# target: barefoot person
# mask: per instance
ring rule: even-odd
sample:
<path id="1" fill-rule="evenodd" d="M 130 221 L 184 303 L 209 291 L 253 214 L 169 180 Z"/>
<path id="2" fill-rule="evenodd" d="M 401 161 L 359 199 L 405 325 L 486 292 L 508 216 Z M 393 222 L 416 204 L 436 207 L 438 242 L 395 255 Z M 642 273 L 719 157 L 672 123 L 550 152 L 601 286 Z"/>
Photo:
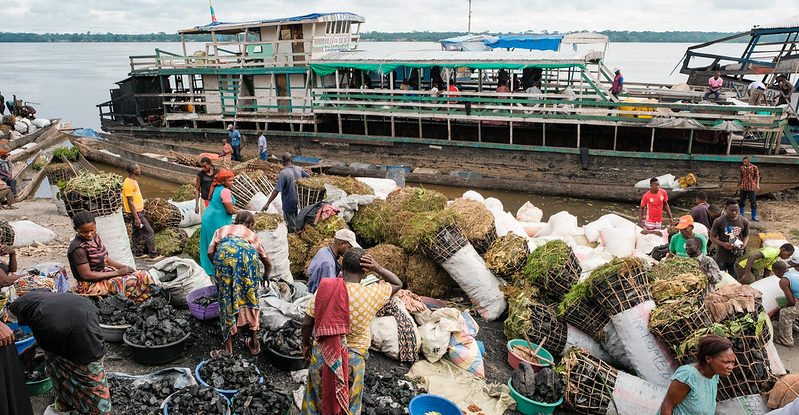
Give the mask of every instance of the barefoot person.
<path id="1" fill-rule="evenodd" d="M 213 276 L 215 272 L 212 259 L 202 253 L 206 253 L 216 231 L 221 227 L 232 224 L 232 216 L 239 213 L 240 209 L 234 206 L 236 201 L 231 191 L 234 175 L 232 171 L 223 169 L 217 173 L 211 187 L 211 194 L 210 203 L 203 214 L 200 232 L 200 264 L 208 275 Z"/>
<path id="2" fill-rule="evenodd" d="M 271 270 L 271 263 L 259 238 L 252 230 L 255 224 L 254 215 L 246 210 L 236 215 L 236 223 L 219 228 L 215 233 L 206 253 L 214 265 L 215 272 L 212 278 L 218 289 L 220 315 L 219 319 L 224 338 L 224 351 L 232 355 L 232 336 L 236 334 L 240 327 L 249 327 L 250 335 L 245 341 L 253 355 L 257 355 L 261 349 L 258 335 L 260 311 L 258 290 L 260 281 L 267 281 Z M 264 272 L 262 276 L 258 275 L 259 262 L 263 264 Z M 222 351 L 213 351 L 211 355 L 219 355 Z"/>
<path id="3" fill-rule="evenodd" d="M 87 211 L 78 211 L 73 218 L 73 226 L 76 232 L 76 236 L 70 244 L 67 251 L 67 256 L 73 276 L 77 281 L 74 290 L 77 294 L 92 296 L 102 296 L 111 294 L 122 293 L 131 300 L 138 303 L 146 301 L 150 296 L 150 287 L 154 282 L 151 276 L 145 271 L 137 271 L 108 257 L 108 253 L 97 232 L 94 215 Z"/>
<path id="4" fill-rule="evenodd" d="M 697 345 L 697 363 L 680 366 L 672 376 L 672 381 L 668 389 L 659 411 L 659 415 L 688 415 L 715 414 L 717 389 L 720 376 L 726 377 L 730 375 L 735 365 L 736 360 L 732 345 L 728 339 L 714 334 L 710 334 L 700 339 Z"/>

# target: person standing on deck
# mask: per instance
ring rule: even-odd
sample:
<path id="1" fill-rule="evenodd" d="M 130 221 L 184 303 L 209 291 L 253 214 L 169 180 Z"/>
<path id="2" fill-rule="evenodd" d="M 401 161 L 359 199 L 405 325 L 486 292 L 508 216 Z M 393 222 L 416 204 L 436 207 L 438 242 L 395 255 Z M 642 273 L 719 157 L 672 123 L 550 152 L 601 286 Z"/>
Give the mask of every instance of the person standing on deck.
<path id="1" fill-rule="evenodd" d="M 232 147 L 232 160 L 240 162 L 242 161 L 241 156 L 241 143 L 242 137 L 239 131 L 234 128 L 233 124 L 229 124 L 227 128 L 229 131 L 230 144 Z"/>
<path id="2" fill-rule="evenodd" d="M 298 210 L 298 200 L 296 186 L 295 184 L 297 179 L 310 176 L 304 169 L 293 165 L 293 157 L 289 152 L 282 154 L 282 163 L 284 167 L 279 176 L 277 184 L 275 188 L 270 194 L 266 203 L 261 210 L 266 211 L 279 192 L 281 195 L 282 209 L 284 213 L 284 218 L 289 233 L 295 233 L 295 221 Z"/>
<path id="3" fill-rule="evenodd" d="M 710 205 L 707 202 L 707 194 L 703 191 L 698 191 L 695 197 L 696 204 L 689 212 L 690 216 L 693 218 L 694 222 L 703 224 L 709 231 L 712 224 L 712 222 L 709 210 Z"/>
<path id="4" fill-rule="evenodd" d="M 258 138 L 259 156 L 260 160 L 265 161 L 267 160 L 267 141 L 263 131 L 262 130 L 258 130 Z"/>
<path id="5" fill-rule="evenodd" d="M 217 171 L 209 157 L 202 157 L 200 162 L 201 166 L 201 170 L 198 172 L 195 184 L 195 213 L 201 214 L 208 205 L 210 201 L 212 184 L 215 178 Z M 200 202 L 201 198 L 203 201 L 202 206 Z"/>
<path id="6" fill-rule="evenodd" d="M 716 102 L 720 99 L 721 88 L 723 84 L 723 80 L 720 75 L 721 75 L 719 71 L 716 71 L 713 77 L 709 78 L 709 88 L 704 95 L 704 100 L 707 100 L 710 95 L 714 93 Z"/>
<path id="7" fill-rule="evenodd" d="M 753 81 L 748 85 L 747 90 L 749 98 L 748 105 L 766 105 L 766 100 L 765 93 L 766 87 L 764 83 L 760 81 Z"/>
<path id="8" fill-rule="evenodd" d="M 154 235 L 154 231 L 146 218 L 144 211 L 144 202 L 137 179 L 141 174 L 141 167 L 137 164 L 132 164 L 127 167 L 128 176 L 123 182 L 122 194 L 123 198 L 123 205 L 126 219 L 132 226 L 132 246 L 134 256 L 138 259 L 147 256 L 152 260 L 159 259 L 155 246 Z M 146 254 L 141 252 L 141 247 L 143 243 L 147 250 Z"/>
<path id="9" fill-rule="evenodd" d="M 738 206 L 738 202 L 734 199 L 728 199 L 725 204 L 724 213 L 714 221 L 709 234 L 709 239 L 717 248 L 714 258 L 722 271 L 726 271 L 731 275 L 735 275 L 735 261 L 737 257 L 748 244 L 749 236 L 748 222 L 740 213 Z"/>
<path id="10" fill-rule="evenodd" d="M 639 211 L 639 220 L 640 226 L 646 230 L 655 230 L 659 231 L 662 227 L 663 211 L 665 209 L 669 218 L 669 225 L 674 222 L 673 216 L 668 203 L 668 195 L 666 191 L 660 188 L 659 181 L 656 177 L 650 180 L 650 191 L 644 194 L 641 201 Z"/>
<path id="11" fill-rule="evenodd" d="M 742 166 L 740 168 L 740 175 L 737 189 L 740 193 L 739 200 L 740 214 L 742 217 L 745 213 L 745 203 L 748 198 L 752 212 L 751 217 L 753 222 L 760 222 L 757 218 L 757 213 L 756 192 L 760 190 L 760 179 L 759 170 L 756 165 L 752 164 L 748 157 L 744 157 Z"/>
<path id="12" fill-rule="evenodd" d="M 0 150 L 0 178 L 10 187 L 13 194 L 15 197 L 17 194 L 16 181 L 13 177 L 13 170 L 11 161 L 8 158 L 9 151 L 4 149 Z"/>
<path id="13" fill-rule="evenodd" d="M 619 68 L 615 68 L 614 71 L 615 75 L 611 89 L 611 93 L 614 97 L 618 98 L 619 95 L 623 88 L 624 79 Z"/>

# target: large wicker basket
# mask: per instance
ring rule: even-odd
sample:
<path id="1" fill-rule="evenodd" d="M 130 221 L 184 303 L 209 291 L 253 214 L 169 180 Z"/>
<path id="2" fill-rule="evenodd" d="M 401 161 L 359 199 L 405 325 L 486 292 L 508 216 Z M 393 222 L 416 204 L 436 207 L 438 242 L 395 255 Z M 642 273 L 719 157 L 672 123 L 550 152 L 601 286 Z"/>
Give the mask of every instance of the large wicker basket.
<path id="1" fill-rule="evenodd" d="M 326 193 L 326 189 L 316 189 L 308 188 L 299 184 L 300 183 L 295 183 L 297 192 L 297 196 L 298 204 L 297 209 L 298 211 L 308 206 L 313 205 L 317 203 L 322 201 L 325 197 Z M 290 207 L 284 207 L 284 210 L 288 209 Z"/>
<path id="2" fill-rule="evenodd" d="M 468 245 L 469 243 L 458 224 L 453 224 L 442 227 L 435 234 L 433 243 L 422 245 L 423 252 L 433 261 L 441 264 L 448 260 L 461 249 Z"/>
<path id="3" fill-rule="evenodd" d="M 75 192 L 66 192 L 63 196 L 67 212 L 70 217 L 73 217 L 75 213 L 81 210 L 85 210 L 97 216 L 107 216 L 119 212 L 122 206 L 122 199 L 120 190 L 107 190 L 94 195 L 88 196 Z"/>

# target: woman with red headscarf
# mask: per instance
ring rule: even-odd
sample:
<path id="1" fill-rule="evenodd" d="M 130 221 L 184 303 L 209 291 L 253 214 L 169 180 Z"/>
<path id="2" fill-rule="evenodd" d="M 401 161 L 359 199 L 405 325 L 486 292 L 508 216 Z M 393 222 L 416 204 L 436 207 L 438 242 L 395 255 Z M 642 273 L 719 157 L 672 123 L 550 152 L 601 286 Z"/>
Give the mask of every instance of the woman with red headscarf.
<path id="1" fill-rule="evenodd" d="M 240 211 L 235 205 L 235 200 L 230 189 L 232 186 L 234 174 L 232 171 L 225 169 L 217 173 L 211 187 L 211 196 L 209 204 L 202 216 L 202 223 L 200 231 L 200 259 L 201 265 L 207 274 L 211 276 L 215 276 L 214 266 L 208 255 L 204 255 L 212 241 L 216 230 L 224 226 L 232 224 L 232 216 Z"/>

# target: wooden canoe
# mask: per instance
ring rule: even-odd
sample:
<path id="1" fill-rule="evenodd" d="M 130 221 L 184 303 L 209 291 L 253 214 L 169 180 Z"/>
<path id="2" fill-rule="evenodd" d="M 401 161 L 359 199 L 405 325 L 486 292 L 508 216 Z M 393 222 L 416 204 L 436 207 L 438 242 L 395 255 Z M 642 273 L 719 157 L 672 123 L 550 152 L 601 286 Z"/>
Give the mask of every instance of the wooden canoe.
<path id="1" fill-rule="evenodd" d="M 38 153 L 42 150 L 52 147 L 66 140 L 66 137 L 56 129 L 53 129 L 40 136 L 36 142 L 35 140 L 35 145 L 15 153 L 9 155 L 9 159 L 13 162 L 23 161 Z"/>
<path id="2" fill-rule="evenodd" d="M 56 131 L 59 123 L 61 119 L 50 119 L 51 124 L 32 133 L 24 135 L 18 139 L 10 141 L 0 146 L 0 148 L 11 151 L 38 140 L 42 135 L 51 134 L 52 131 Z"/>

